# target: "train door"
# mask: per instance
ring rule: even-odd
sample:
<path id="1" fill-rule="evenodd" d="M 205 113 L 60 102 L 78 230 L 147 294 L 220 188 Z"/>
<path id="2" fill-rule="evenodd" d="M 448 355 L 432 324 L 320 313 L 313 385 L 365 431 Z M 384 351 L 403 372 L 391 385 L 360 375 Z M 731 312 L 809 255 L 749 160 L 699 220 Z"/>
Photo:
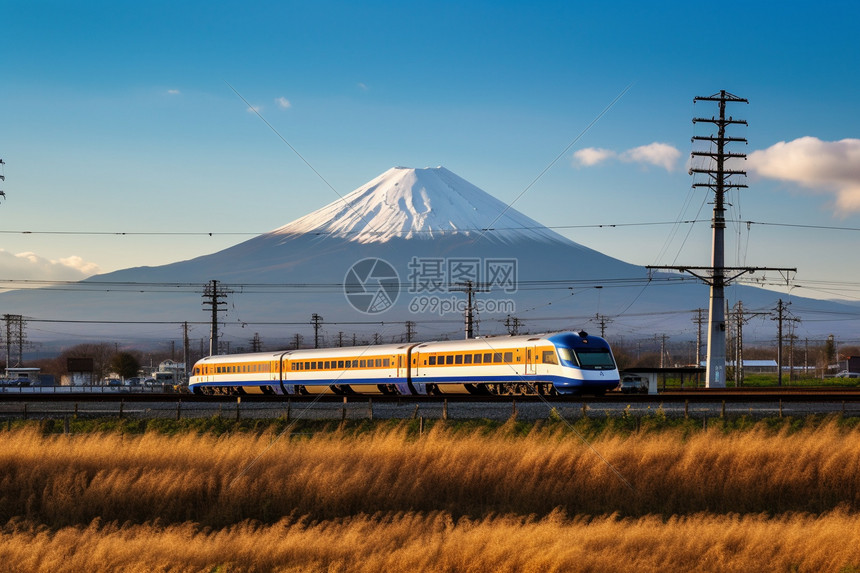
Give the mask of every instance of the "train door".
<path id="1" fill-rule="evenodd" d="M 399 380 L 405 376 L 404 356 L 402 354 L 398 354 L 396 360 L 396 376 Z"/>
<path id="2" fill-rule="evenodd" d="M 536 365 L 536 350 L 534 346 L 527 346 L 526 348 L 525 375 L 532 375 L 536 374 L 535 363 Z"/>

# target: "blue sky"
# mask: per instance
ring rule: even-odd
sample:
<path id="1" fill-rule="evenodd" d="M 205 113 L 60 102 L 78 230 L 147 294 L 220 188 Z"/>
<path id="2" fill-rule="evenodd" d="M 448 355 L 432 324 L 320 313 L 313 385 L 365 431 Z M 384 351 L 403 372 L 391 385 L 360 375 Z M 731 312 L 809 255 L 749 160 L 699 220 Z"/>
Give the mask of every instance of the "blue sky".
<path id="1" fill-rule="evenodd" d="M 856 30 L 860 8 L 850 2 L 594 3 L 560 2 L 311 2 L 4 2 L 1 11 L 0 148 L 7 199 L 0 205 L 0 270 L 7 279 L 72 278 L 134 266 L 164 264 L 212 252 L 280 226 L 338 198 L 230 89 L 231 84 L 342 195 L 393 166 L 444 166 L 503 200 L 512 201 L 623 91 L 624 95 L 516 202 L 516 208 L 550 227 L 650 223 L 711 218 L 708 192 L 692 189 L 687 169 L 694 115 L 713 115 L 715 107 L 692 100 L 725 89 L 751 101 L 729 109 L 750 124 L 732 132 L 749 140 L 749 189 L 731 195 L 728 217 L 756 224 L 729 225 L 726 264 L 799 268 L 794 294 L 856 299 L 860 293 L 859 231 L 781 226 L 787 224 L 860 229 L 860 116 L 857 112 L 860 53 Z M 634 264 L 709 264 L 710 224 L 652 225 L 558 230 L 575 241 Z M 211 233 L 215 235 L 140 235 L 153 232 Z M 90 231 L 129 235 L 80 235 Z"/>

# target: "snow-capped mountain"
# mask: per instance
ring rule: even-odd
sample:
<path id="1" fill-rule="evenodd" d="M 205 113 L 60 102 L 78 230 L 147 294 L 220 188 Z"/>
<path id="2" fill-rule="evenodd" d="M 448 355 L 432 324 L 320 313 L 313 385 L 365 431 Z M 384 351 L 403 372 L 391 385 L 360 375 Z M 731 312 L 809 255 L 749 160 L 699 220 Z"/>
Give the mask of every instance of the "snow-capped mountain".
<path id="1" fill-rule="evenodd" d="M 204 308 L 202 297 L 206 283 L 217 279 L 227 295 L 222 318 L 222 339 L 246 342 L 255 331 L 266 339 L 287 340 L 296 332 L 312 341 L 311 314 L 323 315 L 325 336 L 378 333 L 387 341 L 403 332 L 405 321 L 413 321 L 418 338 L 460 336 L 467 285 L 474 286 L 480 334 L 503 333 L 508 315 L 521 321 L 521 330 L 535 332 L 583 328 L 594 331 L 598 314 L 612 320 L 607 336 L 648 337 L 657 332 L 694 339 L 693 309 L 708 307 L 708 288 L 694 279 L 649 282 L 647 269 L 621 261 L 572 241 L 543 226 L 443 167 L 419 169 L 397 167 L 389 170 L 336 201 L 279 228 L 215 253 L 158 267 L 136 267 L 97 276 L 81 282 L 81 290 L 29 290 L 0 294 L 2 311 L 35 319 L 75 321 L 75 333 L 87 331 L 87 338 L 110 336 L 121 340 L 161 336 L 166 328 L 178 334 L 177 322 L 189 321 L 194 339 L 208 338 L 209 311 Z M 731 304 L 741 299 L 748 310 L 770 309 L 783 294 L 737 285 L 726 292 Z M 793 297 L 795 317 L 807 312 L 825 316 L 856 316 L 856 308 L 825 301 Z M 848 331 L 852 323 L 833 320 L 810 323 L 806 334 L 812 337 Z M 79 321 L 166 322 L 168 326 L 90 324 L 78 327 Z M 169 286 L 156 289 L 141 289 L 140 283 L 161 283 Z M 176 283 L 198 285 L 191 288 L 169 288 Z M 110 288 L 97 286 L 110 281 Z"/>
<path id="2" fill-rule="evenodd" d="M 272 233 L 283 235 L 324 234 L 360 243 L 383 243 L 395 238 L 429 240 L 457 233 L 494 242 L 513 242 L 526 238 L 541 240 L 570 242 L 562 236 L 548 229 L 450 171 L 441 167 L 420 169 L 401 167 L 392 168 L 345 196 L 316 211 L 277 229 Z"/>

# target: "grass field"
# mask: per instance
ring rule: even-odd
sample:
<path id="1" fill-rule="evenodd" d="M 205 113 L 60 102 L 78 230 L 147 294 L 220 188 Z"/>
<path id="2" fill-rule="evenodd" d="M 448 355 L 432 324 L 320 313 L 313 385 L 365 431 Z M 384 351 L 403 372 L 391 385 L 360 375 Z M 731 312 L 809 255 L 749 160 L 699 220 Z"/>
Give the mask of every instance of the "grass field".
<path id="1" fill-rule="evenodd" d="M 120 426 L 103 431 L 58 434 L 48 425 L 22 425 L 0 433 L 0 559 L 17 571 L 403 571 L 607 571 L 860 571 L 860 431 L 855 420 L 779 420 L 698 426 L 656 418 L 631 428 L 585 420 L 573 427 L 560 422 L 539 424 L 436 424 L 420 436 L 411 424 L 367 423 L 341 428 L 303 427 L 285 436 L 282 425 L 230 426 L 216 420 L 204 431 L 187 427 Z"/>

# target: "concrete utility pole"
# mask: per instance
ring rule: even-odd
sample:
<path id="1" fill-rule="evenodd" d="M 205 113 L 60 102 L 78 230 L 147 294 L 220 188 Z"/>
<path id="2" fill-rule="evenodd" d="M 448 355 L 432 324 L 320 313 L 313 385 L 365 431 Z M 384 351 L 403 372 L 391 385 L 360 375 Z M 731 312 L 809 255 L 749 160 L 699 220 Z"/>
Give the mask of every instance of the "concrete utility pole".
<path id="1" fill-rule="evenodd" d="M 783 374 L 783 323 L 787 321 L 792 322 L 799 322 L 799 318 L 787 316 L 790 314 L 787 308 L 791 303 L 785 303 L 779 298 L 777 306 L 774 310 L 777 315 L 771 319 L 777 321 L 777 357 L 778 379 L 778 386 L 782 386 Z"/>
<path id="2" fill-rule="evenodd" d="M 519 330 L 522 324 L 522 322 L 519 318 L 508 315 L 504 323 L 508 331 L 511 336 L 515 336 L 519 334 Z"/>
<path id="3" fill-rule="evenodd" d="M 708 160 L 704 167 L 693 167 L 688 171 L 692 175 L 700 174 L 707 176 L 706 182 L 694 182 L 693 187 L 704 187 L 713 191 L 715 196 L 712 223 L 712 257 L 710 266 L 649 266 L 648 269 L 672 269 L 690 273 L 710 286 L 708 344 L 706 374 L 706 388 L 726 388 L 726 318 L 725 287 L 733 280 L 741 275 L 759 270 L 770 270 L 796 272 L 796 269 L 780 269 L 757 267 L 726 267 L 724 242 L 725 220 L 725 193 L 732 189 L 746 188 L 747 185 L 735 182 L 733 176 L 746 176 L 746 171 L 727 169 L 726 160 L 746 159 L 746 154 L 727 151 L 725 145 L 738 142 L 747 143 L 747 139 L 726 136 L 726 127 L 738 124 L 747 125 L 746 120 L 738 120 L 726 116 L 726 103 L 749 103 L 744 99 L 722 90 L 718 93 L 705 97 L 694 97 L 694 103 L 704 101 L 718 103 L 719 116 L 693 118 L 693 124 L 706 123 L 713 124 L 717 129 L 717 135 L 695 136 L 691 140 L 709 143 L 707 149 L 691 151 L 693 159 L 700 157 Z"/>
<path id="4" fill-rule="evenodd" d="M 190 344 L 188 332 L 188 323 L 186 320 L 183 324 L 183 360 L 185 376 L 185 381 L 187 381 L 189 376 L 190 370 L 189 364 L 190 352 Z"/>
<path id="5" fill-rule="evenodd" d="M 215 355 L 219 354 L 219 336 L 218 313 L 225 310 L 227 291 L 219 286 L 219 281 L 215 280 L 211 280 L 204 288 L 203 298 L 204 300 L 203 304 L 204 308 L 208 307 L 211 313 L 211 323 L 209 355 Z"/>
<path id="6" fill-rule="evenodd" d="M 600 325 L 601 338 L 605 338 L 605 332 L 607 324 L 613 322 L 604 315 L 596 313 L 595 318 L 596 322 Z"/>
<path id="7" fill-rule="evenodd" d="M 457 283 L 453 286 L 458 288 L 451 288 L 452 292 L 458 291 L 467 293 L 467 304 L 464 312 L 465 324 L 465 338 L 468 339 L 474 338 L 475 334 L 474 301 L 474 294 L 480 292 L 488 292 L 491 290 L 482 285 L 473 283 L 472 281 L 466 281 L 461 283 Z"/>
<path id="8" fill-rule="evenodd" d="M 314 329 L 314 347 L 315 349 L 319 348 L 319 332 L 323 318 L 323 317 L 316 313 L 313 313 L 312 318 L 312 322 Z"/>
<path id="9" fill-rule="evenodd" d="M 254 333 L 251 342 L 250 340 L 251 348 L 251 352 L 262 352 L 262 343 L 260 338 L 259 333 Z"/>
<path id="10" fill-rule="evenodd" d="M 414 321 L 405 321 L 406 333 L 406 342 L 412 342 L 414 338 L 415 332 L 415 327 L 416 325 Z"/>

